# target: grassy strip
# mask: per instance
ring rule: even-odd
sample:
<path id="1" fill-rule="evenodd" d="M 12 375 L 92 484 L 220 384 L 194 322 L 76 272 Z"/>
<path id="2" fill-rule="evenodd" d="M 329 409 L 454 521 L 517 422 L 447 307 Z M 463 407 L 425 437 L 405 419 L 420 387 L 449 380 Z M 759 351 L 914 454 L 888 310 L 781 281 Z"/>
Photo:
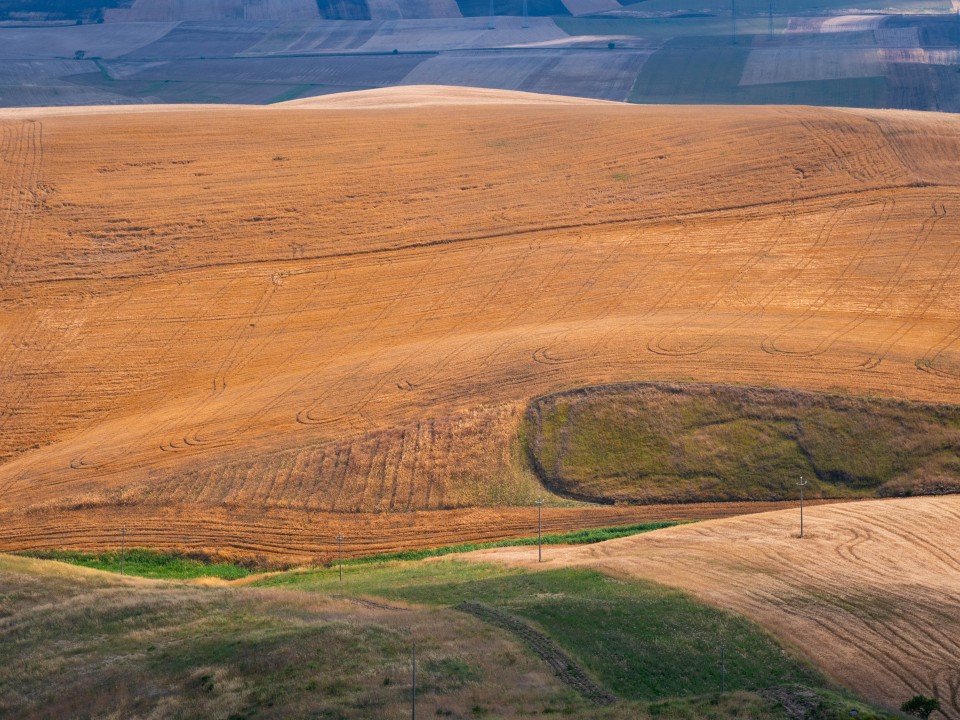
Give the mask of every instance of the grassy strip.
<path id="1" fill-rule="evenodd" d="M 344 565 L 357 565 L 397 561 L 410 561 L 493 548 L 538 545 L 538 537 L 528 537 L 476 543 L 469 543 L 416 550 L 393 552 L 358 558 L 344 559 Z M 544 534 L 541 541 L 545 545 L 568 545 L 591 544 L 638 534 L 682 524 L 678 522 L 663 521 L 583 530 L 552 534 Z"/>
<path id="2" fill-rule="evenodd" d="M 123 568 L 125 574 L 156 579 L 188 579 L 204 577 L 213 577 L 231 580 L 245 577 L 254 571 L 239 565 L 224 563 L 212 563 L 171 553 L 165 553 L 148 549 L 132 548 L 126 551 Z M 53 550 L 18 553 L 23 556 L 68 563 L 94 569 L 115 572 L 120 572 L 121 552 L 88 553 L 73 551 Z"/>
<path id="3" fill-rule="evenodd" d="M 259 570 L 229 563 L 213 563 L 172 553 L 165 553 L 148 549 L 128 549 L 124 561 L 124 574 L 159 579 L 190 579 L 204 577 L 214 577 L 230 580 L 243 578 Z M 445 555 L 491 548 L 537 544 L 537 537 L 470 543 L 426 549 L 394 552 L 344 560 L 344 565 L 365 565 L 396 561 L 412 561 Z M 590 544 L 655 530 L 679 524 L 675 522 L 651 522 L 631 525 L 574 531 L 573 532 L 543 535 L 543 544 Z M 29 551 L 16 554 L 26 557 L 63 562 L 104 571 L 120 572 L 121 552 L 87 553 L 75 551 L 52 550 L 48 551 Z"/>

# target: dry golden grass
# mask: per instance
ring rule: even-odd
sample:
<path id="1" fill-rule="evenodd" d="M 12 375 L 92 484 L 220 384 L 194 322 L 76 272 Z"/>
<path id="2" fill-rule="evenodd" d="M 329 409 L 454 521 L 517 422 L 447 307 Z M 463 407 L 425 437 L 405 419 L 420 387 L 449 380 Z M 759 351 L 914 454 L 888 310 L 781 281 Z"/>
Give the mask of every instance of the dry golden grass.
<path id="1" fill-rule="evenodd" d="M 522 462 L 518 429 L 522 405 L 534 395 L 583 384 L 652 379 L 745 382 L 950 401 L 960 399 L 960 246 L 956 245 L 960 120 L 946 115 L 794 108 L 636 107 L 597 103 L 489 103 L 487 95 L 442 102 L 417 88 L 404 108 L 400 90 L 347 107 L 212 108 L 16 110 L 0 117 L 0 548 L 113 545 L 119 524 L 143 528 L 143 541 L 165 547 L 220 533 L 235 551 L 298 554 L 306 539 L 374 525 L 415 526 L 420 544 L 479 537 L 456 513 L 525 503 L 540 490 Z M 610 524 L 613 510 L 585 517 L 584 524 Z M 264 525 L 284 531 L 264 537 Z"/>
<path id="2" fill-rule="evenodd" d="M 552 671 L 511 636 L 454 610 L 421 608 L 354 597 L 269 589 L 196 588 L 187 585 L 128 578 L 54 563 L 0 556 L 0 590 L 5 600 L 0 610 L 0 640 L 6 648 L 0 674 L 0 716 L 22 718 L 100 717 L 159 718 L 254 716 L 271 718 L 329 716 L 349 718 L 400 717 L 409 712 L 410 642 L 417 639 L 420 695 L 417 707 L 424 716 L 468 716 L 477 705 L 500 718 L 526 717 L 530 708 L 573 706 L 573 717 L 590 718 L 590 707 L 565 688 Z"/>
<path id="3" fill-rule="evenodd" d="M 541 567 L 588 566 L 615 574 L 652 579 L 688 590 L 700 599 L 747 615 L 802 650 L 837 681 L 873 701 L 896 707 L 917 693 L 939 696 L 944 717 L 960 719 L 960 554 L 960 496 L 869 501 L 816 507 L 805 512 L 805 538 L 800 541 L 797 510 L 721 519 L 578 548 L 548 548 Z M 536 567 L 535 556 L 519 547 L 475 552 L 462 557 Z"/>

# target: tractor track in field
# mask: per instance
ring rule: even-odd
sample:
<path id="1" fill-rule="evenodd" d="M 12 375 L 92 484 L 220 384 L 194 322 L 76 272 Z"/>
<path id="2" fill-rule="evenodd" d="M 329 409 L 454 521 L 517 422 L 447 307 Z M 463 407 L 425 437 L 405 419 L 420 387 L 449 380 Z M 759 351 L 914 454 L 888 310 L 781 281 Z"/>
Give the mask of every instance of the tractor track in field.
<path id="1" fill-rule="evenodd" d="M 615 696 L 593 680 L 580 665 L 564 651 L 547 635 L 535 629 L 525 621 L 504 611 L 479 602 L 464 602 L 454 608 L 507 631 L 522 641 L 551 668 L 562 682 L 596 705 L 606 706 L 614 704 L 618 701 Z"/>

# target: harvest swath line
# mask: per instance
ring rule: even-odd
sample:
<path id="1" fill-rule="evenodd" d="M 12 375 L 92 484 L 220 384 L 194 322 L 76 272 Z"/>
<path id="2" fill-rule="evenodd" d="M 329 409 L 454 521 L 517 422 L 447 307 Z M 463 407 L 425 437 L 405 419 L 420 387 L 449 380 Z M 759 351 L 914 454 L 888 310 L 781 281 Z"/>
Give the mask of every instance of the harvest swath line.
<path id="1" fill-rule="evenodd" d="M 406 290 L 390 298 L 381 298 L 388 302 L 367 325 L 362 333 L 355 336 L 353 340 L 339 350 L 342 354 L 348 349 L 357 346 L 371 334 L 392 311 L 419 288 L 441 261 L 442 257 L 439 253 L 434 255 L 426 265 L 415 273 L 415 280 L 405 286 Z M 348 378 L 344 377 L 336 384 L 332 386 L 324 393 L 313 400 L 308 407 L 302 409 L 296 413 L 296 421 L 301 424 L 308 425 L 325 424 L 336 421 L 339 417 L 329 418 L 315 418 L 311 412 L 326 399 L 337 390 L 342 389 Z M 368 367 L 373 361 L 374 357 L 369 357 L 359 365 L 358 370 Z M 478 255 L 478 261 L 485 255 L 490 247 L 485 246 Z M 312 378 L 318 371 L 313 371 L 306 378 Z M 420 258 L 412 258 L 410 262 L 418 262 Z"/>
<path id="2" fill-rule="evenodd" d="M 912 309 L 900 326 L 891 333 L 865 361 L 857 366 L 865 370 L 873 369 L 881 363 L 891 348 L 908 332 L 917 324 L 936 297 L 940 295 L 947 278 L 955 268 L 960 248 L 958 248 L 943 267 L 940 274 L 931 284 L 919 303 Z M 898 267 L 895 276 L 884 290 L 883 297 L 878 299 L 871 309 L 872 313 L 876 313 L 880 307 L 902 283 L 908 267 L 917 257 L 933 233 L 936 225 L 948 215 L 945 201 L 934 201 L 931 217 L 924 220 L 918 235 L 904 259 L 910 258 L 906 264 L 902 261 Z"/>
<path id="3" fill-rule="evenodd" d="M 662 266 L 664 259 L 673 248 L 679 239 L 686 237 L 687 230 L 682 223 L 677 227 L 672 228 L 669 239 L 660 249 L 650 263 L 637 272 L 622 294 L 629 292 L 635 289 L 639 281 L 648 276 L 650 268 L 657 268 Z M 588 352 L 587 356 L 604 354 L 603 348 L 607 345 L 611 338 L 618 337 L 625 328 L 636 325 L 637 321 L 648 317 L 658 310 L 666 306 L 665 294 L 652 307 L 609 330 L 601 333 Z M 701 263 L 697 262 L 686 270 L 685 278 L 689 276 Z M 540 356 L 551 364 L 558 364 L 555 360 L 547 358 L 546 347 Z M 711 246 L 711 257 L 716 251 L 716 246 Z M 605 315 L 609 316 L 609 310 Z"/>
<path id="4" fill-rule="evenodd" d="M 899 261 L 892 274 L 887 277 L 876 296 L 871 299 L 867 307 L 861 311 L 844 326 L 833 331 L 823 342 L 823 351 L 827 350 L 838 340 L 865 322 L 870 316 L 874 315 L 898 287 L 906 271 L 914 261 L 928 238 L 934 224 L 947 214 L 944 207 L 942 216 L 938 210 L 936 201 L 933 205 L 932 217 L 926 219 L 919 234 L 915 236 L 913 241 Z M 925 226 L 930 223 L 929 229 L 924 233 Z"/>
<path id="5" fill-rule="evenodd" d="M 43 163 L 43 126 L 39 121 L 30 120 L 20 123 L 2 122 L 3 136 L 3 146 L 0 150 L 0 157 L 11 158 L 9 163 L 12 167 L 7 175 L 9 189 L 2 208 L 3 220 L 0 226 L 0 238 L 5 239 L 0 256 L 5 262 L 5 269 L 0 282 L 0 287 L 9 284 L 22 256 L 24 243 L 31 226 L 34 214 L 41 204 L 41 191 L 40 180 Z"/>
<path id="6" fill-rule="evenodd" d="M 959 325 L 945 335 L 943 339 L 927 351 L 923 355 L 916 365 L 919 370 L 945 379 L 956 380 L 960 379 L 960 367 L 956 370 L 937 367 L 936 363 L 944 353 L 951 349 L 960 339 L 960 325 Z"/>
<path id="7" fill-rule="evenodd" d="M 269 265 L 284 269 L 293 264 L 329 260 L 350 259 L 367 256 L 381 256 L 413 250 L 491 240 L 500 240 L 524 235 L 548 232 L 597 228 L 621 225 L 658 223 L 666 220 L 695 219 L 736 211 L 768 208 L 800 202 L 865 195 L 878 192 L 940 187 L 954 190 L 954 185 L 925 181 L 915 181 L 907 183 L 880 185 L 830 192 L 816 193 L 789 199 L 780 198 L 750 203 L 730 204 L 711 208 L 669 213 L 655 213 L 643 216 L 633 216 L 586 222 L 533 226 L 506 232 L 496 232 L 459 237 L 438 239 L 369 249 L 301 256 L 281 259 L 269 258 L 184 265 L 168 272 L 185 273 L 203 270 L 237 268 L 259 265 Z M 67 284 L 88 282 L 90 277 L 63 275 L 55 278 L 30 278 L 19 281 L 21 285 Z M 153 278 L 153 272 L 105 275 L 97 279 L 112 281 Z"/>
<path id="8" fill-rule="evenodd" d="M 206 310 L 216 306 L 230 291 L 239 282 L 239 278 L 234 277 L 221 284 L 219 290 L 212 295 L 205 304 L 195 311 L 188 322 L 179 323 L 179 326 L 160 357 L 161 362 L 166 361 L 170 352 L 174 351 L 183 341 L 187 334 L 202 320 L 206 317 Z M 184 435 L 160 444 L 159 449 L 165 452 L 181 450 L 186 443 Z M 148 429 L 146 434 L 140 438 L 140 442 L 146 442 L 151 435 L 171 432 L 179 420 L 167 421 L 166 427 Z M 195 403 L 193 413 L 206 404 L 208 398 L 199 398 Z M 190 416 L 191 410 L 186 415 Z M 219 343 L 213 347 L 218 347 Z"/>
<path id="9" fill-rule="evenodd" d="M 0 179 L 6 190 L 0 201 L 0 260 L 4 265 L 0 282 L 0 289 L 4 289 L 12 280 L 22 256 L 26 237 L 30 230 L 34 214 L 40 205 L 40 180 L 43 162 L 43 127 L 41 122 L 31 120 L 24 122 L 1 122 L 0 157 L 4 159 L 3 166 L 8 169 Z M 5 429 L 9 420 L 16 414 L 23 401 L 31 392 L 31 383 L 21 382 L 19 394 L 10 399 L 0 416 L 0 430 Z M 39 317 L 0 351 L 0 358 L 7 354 L 8 348 L 22 350 L 31 345 L 32 339 L 43 325 Z M 15 363 L 10 361 L 1 363 L 5 368 L 3 375 L 5 382 L 10 380 Z M 9 382 L 9 387 L 14 387 L 17 383 Z"/>
<path id="10" fill-rule="evenodd" d="M 862 150 L 862 133 L 848 121 L 845 126 L 841 123 L 837 123 L 835 129 L 839 132 L 833 133 L 826 133 L 817 122 L 813 122 L 788 109 L 787 112 L 800 117 L 800 124 L 829 149 L 840 165 L 845 168 L 853 180 L 868 181 L 878 176 L 885 177 L 891 174 L 895 169 L 887 157 L 885 165 L 878 162 L 879 158 L 875 156 L 871 157 L 869 165 L 865 167 L 861 160 Z M 843 138 L 850 137 L 855 139 L 849 148 L 835 140 L 835 137 Z M 858 165 L 852 165 L 853 161 L 858 161 Z M 893 146 L 892 141 L 886 148 Z"/>
<path id="11" fill-rule="evenodd" d="M 395 382 L 399 372 L 413 361 L 456 334 L 464 324 L 460 322 L 445 334 L 410 353 L 390 370 L 383 373 L 366 394 L 343 413 L 340 418 L 361 413 L 383 387 L 391 382 Z M 467 317 L 475 317 L 485 311 L 509 281 L 516 277 L 525 263 L 533 253 L 532 243 L 519 260 L 515 260 L 507 270 L 503 272 L 477 304 L 467 313 L 461 313 Z M 427 312 L 423 313 L 413 327 L 417 328 L 420 324 L 446 307 L 450 299 L 455 297 L 462 286 L 448 285 L 447 291 L 440 296 L 432 308 Z M 415 385 L 411 383 L 407 390 L 424 386 L 451 358 L 456 356 L 472 343 L 465 343 L 449 353 L 434 366 L 434 372 L 418 379 Z M 478 256 L 477 260 L 493 252 L 492 244 Z M 376 356 L 368 359 L 367 364 L 372 364 Z M 405 389 L 400 384 L 396 383 L 399 390 Z M 473 268 L 480 267 L 479 263 L 474 263 Z"/>
<path id="12" fill-rule="evenodd" d="M 594 287 L 606 271 L 614 264 L 614 260 L 619 256 L 622 250 L 631 246 L 635 239 L 635 234 L 627 233 L 620 243 L 613 243 L 613 247 L 604 257 L 601 262 L 596 264 L 591 272 L 576 291 L 547 319 L 546 324 L 552 324 L 583 300 Z M 572 360 L 563 360 L 550 357 L 549 350 L 552 346 L 556 345 L 574 331 L 572 327 L 555 336 L 553 340 L 544 347 L 534 352 L 532 357 L 535 361 L 545 364 L 555 364 L 574 361 Z"/>
<path id="13" fill-rule="evenodd" d="M 238 317 L 238 322 L 233 332 L 227 333 L 233 336 L 233 341 L 230 347 L 224 355 L 214 374 L 213 383 L 213 396 L 221 395 L 227 388 L 227 376 L 239 363 L 243 354 L 243 349 L 251 334 L 251 330 L 262 318 L 264 313 L 269 306 L 278 287 L 276 275 L 272 275 L 267 285 L 248 315 L 242 314 Z"/>
<path id="14" fill-rule="evenodd" d="M 842 216 L 847 206 L 841 205 L 835 209 L 822 226 L 809 250 L 801 256 L 789 272 L 784 274 L 783 278 L 776 282 L 770 289 L 759 301 L 754 309 L 742 315 L 711 334 L 701 346 L 704 350 L 714 348 L 725 335 L 751 321 L 759 319 L 766 311 L 769 305 L 786 291 L 789 287 L 809 266 L 829 240 L 834 227 Z M 731 288 L 736 287 L 738 279 L 731 283 Z M 782 222 L 776 231 L 779 232 Z"/>
<path id="15" fill-rule="evenodd" d="M 519 260 L 513 261 L 509 269 L 492 282 L 485 283 L 491 286 L 475 307 L 468 313 L 472 316 L 478 316 L 487 310 L 492 302 L 497 299 L 509 282 L 519 276 L 523 267 L 540 247 L 531 241 Z M 513 321 L 523 316 L 538 298 L 537 292 L 548 282 L 553 279 L 561 268 L 566 266 L 575 253 L 575 248 L 571 246 L 552 269 L 543 274 L 537 290 L 528 294 L 526 302 L 502 321 L 478 334 L 479 339 L 490 337 L 511 326 Z M 417 378 L 418 382 L 408 389 L 436 387 L 430 384 L 435 378 L 468 348 L 482 343 L 472 339 L 450 350 L 434 364 L 431 370 Z M 383 378 L 351 412 L 361 411 L 373 398 L 377 390 L 394 376 L 398 370 L 420 355 L 420 350 L 410 355 Z M 504 342 L 478 361 L 479 370 L 473 373 L 472 378 L 482 376 L 492 357 L 517 340 L 513 339 Z M 425 347 L 428 349 L 437 346 L 449 337 L 455 336 L 457 332 L 451 331 L 444 337 L 439 338 Z M 458 330 L 462 325 L 458 324 L 454 330 Z"/>
<path id="16" fill-rule="evenodd" d="M 864 259 L 869 249 L 880 235 L 890 216 L 895 201 L 890 199 L 880 201 L 880 212 L 870 232 L 865 235 L 864 239 L 839 275 L 827 286 L 805 312 L 782 327 L 773 335 L 765 339 L 761 344 L 762 349 L 769 353 L 805 357 L 811 357 L 827 351 L 836 339 L 831 335 L 823 339 L 815 347 L 802 350 L 785 350 L 777 346 L 783 337 L 795 333 L 799 327 L 814 317 L 841 290 Z"/>
<path id="17" fill-rule="evenodd" d="M 664 346 L 665 339 L 671 334 L 675 334 L 678 329 L 685 326 L 712 310 L 722 301 L 729 290 L 736 287 L 748 273 L 752 269 L 774 249 L 781 240 L 780 232 L 787 220 L 787 215 L 781 215 L 779 222 L 766 241 L 737 270 L 730 280 L 722 287 L 716 291 L 706 303 L 682 320 L 678 321 L 647 344 L 648 350 L 656 354 L 678 356 L 702 354 L 716 345 L 725 332 L 762 313 L 762 309 L 745 314 L 741 318 L 711 334 L 707 339 L 692 348 L 668 348 Z"/>
<path id="18" fill-rule="evenodd" d="M 281 316 L 281 322 L 266 334 L 255 349 L 260 349 L 269 346 L 281 331 L 289 326 L 294 317 L 309 307 L 317 293 L 325 289 L 333 282 L 334 276 L 329 272 L 324 274 L 321 281 L 313 283 L 306 295 L 294 311 Z M 253 412 L 247 417 L 246 424 L 232 431 L 217 430 L 215 437 L 210 441 L 222 444 L 237 436 L 243 435 L 244 431 L 254 426 L 259 419 L 269 410 L 269 406 Z M 241 314 L 239 326 L 241 333 L 249 330 L 251 318 L 258 327 L 265 312 L 265 305 L 260 312 L 249 315 Z M 261 387 L 271 381 L 264 379 L 257 382 L 233 398 L 232 405 L 245 401 Z M 230 407 L 212 412 L 207 419 L 206 425 L 213 425 Z M 280 286 L 276 283 L 277 274 L 271 276 L 271 287 L 267 291 L 272 299 Z M 292 350 L 283 364 L 288 365 L 303 349 L 303 345 L 297 350 Z M 241 368 L 243 364 L 238 356 L 232 366 L 232 371 Z M 195 411 L 194 415 L 210 404 L 209 399 Z M 323 332 L 317 332 L 312 335 L 311 341 L 321 336 Z M 255 353 L 253 349 L 246 352 L 247 359 Z M 194 437 L 199 434 L 200 429 L 195 429 L 190 436 Z M 224 375 L 223 390 L 227 386 Z M 170 443 L 170 449 L 179 449 Z"/>
<path id="19" fill-rule="evenodd" d="M 558 275 L 560 269 L 568 266 L 576 251 L 575 247 L 571 243 L 563 252 L 558 260 L 552 267 L 541 274 L 537 286 L 527 295 L 524 303 L 518 306 L 516 310 L 496 327 L 484 332 L 482 337 L 489 337 L 498 331 L 509 327 L 515 322 L 526 315 L 534 304 L 543 294 L 545 289 Z M 480 360 L 480 367 L 485 368 L 489 366 L 491 359 L 518 341 L 518 338 L 511 338 L 504 341 L 495 347 Z M 530 242 L 529 249 L 534 250 L 534 243 Z M 427 384 L 422 379 L 418 386 Z M 543 249 L 541 245 L 536 245 L 537 250 Z M 473 377 L 480 376 L 482 373 L 475 373 Z M 435 377 L 437 373 L 433 373 L 429 378 Z"/>
<path id="20" fill-rule="evenodd" d="M 447 338 L 455 336 L 462 325 L 461 321 L 444 336 L 436 338 L 425 346 L 410 353 L 391 370 L 382 374 L 365 396 L 332 421 L 342 419 L 354 414 L 362 414 L 363 410 L 383 386 L 394 380 L 399 369 L 407 366 L 411 360 L 418 358 L 425 352 L 444 342 Z M 491 282 L 478 281 L 477 285 L 490 285 L 486 291 L 469 312 L 460 314 L 466 317 L 476 317 L 482 315 L 499 295 L 508 282 L 518 276 L 523 266 L 533 254 L 536 247 L 531 243 L 519 259 L 512 260 L 508 268 Z M 474 341 L 468 341 L 453 349 L 435 363 L 432 371 L 425 376 L 418 378 L 418 383 L 408 389 L 425 385 L 455 358 L 472 345 Z M 439 311 L 461 286 L 451 287 L 450 291 L 442 296 L 442 302 L 434 306 L 429 315 Z M 487 255 L 493 252 L 493 245 L 488 245 L 481 256 Z M 371 365 L 378 356 L 371 356 L 364 364 Z M 473 263 L 472 268 L 482 267 L 479 263 Z M 480 336 L 490 335 L 489 331 Z"/>

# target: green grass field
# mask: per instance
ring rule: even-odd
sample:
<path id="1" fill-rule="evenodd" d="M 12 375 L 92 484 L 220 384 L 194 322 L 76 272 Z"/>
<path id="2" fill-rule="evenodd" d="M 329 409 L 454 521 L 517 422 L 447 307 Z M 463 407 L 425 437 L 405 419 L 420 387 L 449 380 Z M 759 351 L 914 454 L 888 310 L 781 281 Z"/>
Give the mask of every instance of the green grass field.
<path id="1" fill-rule="evenodd" d="M 960 407 L 730 386 L 636 384 L 562 393 L 535 400 L 528 411 L 525 433 L 534 465 L 548 488 L 577 497 L 642 502 L 773 500 L 794 497 L 798 476 L 809 479 L 809 497 L 849 498 L 950 492 L 960 490 Z"/>
<path id="2" fill-rule="evenodd" d="M 169 579 L 190 579 L 204 577 L 212 577 L 230 580 L 246 577 L 253 571 L 246 567 L 229 563 L 211 563 L 171 553 L 165 553 L 148 549 L 132 548 L 127 550 L 123 559 L 123 572 L 128 575 L 150 578 Z M 121 566 L 121 551 L 117 550 L 103 553 L 86 553 L 74 551 L 43 551 L 19 553 L 24 556 L 57 561 L 94 569 L 120 573 Z"/>
<path id="3" fill-rule="evenodd" d="M 682 593 L 652 583 L 619 581 L 588 570 L 512 571 L 492 566 L 448 561 L 418 565 L 388 564 L 349 571 L 344 578 L 343 591 L 429 605 L 454 606 L 467 601 L 482 602 L 530 620 L 588 668 L 607 687 L 622 698 L 649 701 L 667 697 L 696 696 L 720 689 L 720 646 L 726 644 L 727 689 L 756 690 L 780 684 L 822 684 L 822 680 L 811 667 L 784 652 L 769 635 L 742 618 L 698 603 Z M 321 592 L 338 592 L 342 586 L 335 571 L 273 577 L 262 581 L 263 586 L 303 588 Z"/>
<path id="4" fill-rule="evenodd" d="M 0 639 L 6 661 L 0 664 L 0 716 L 24 718 L 121 716 L 163 718 L 381 718 L 409 716 L 411 642 L 417 638 L 419 713 L 426 717 L 555 717 L 618 720 L 630 718 L 786 720 L 782 699 L 802 695 L 822 720 L 840 720 L 856 710 L 861 718 L 893 718 L 826 684 L 810 664 L 786 651 L 754 624 L 652 583 L 624 582 L 583 570 L 524 571 L 460 561 L 386 562 L 349 567 L 341 584 L 334 570 L 288 572 L 261 579 L 255 586 L 199 587 L 176 582 L 130 578 L 28 558 L 0 555 Z M 510 633 L 449 607 L 465 600 L 482 601 L 523 619 L 545 632 L 620 700 L 600 709 L 557 681 L 545 664 Z M 719 639 L 726 647 L 728 692 L 719 694 Z M 402 605 L 381 605 L 370 596 Z"/>
<path id="5" fill-rule="evenodd" d="M 125 552 L 123 570 L 125 575 L 161 579 L 191 579 L 209 577 L 231 580 L 242 578 L 262 569 L 221 562 L 208 562 L 174 553 L 166 553 L 148 549 L 132 548 Z M 532 546 L 538 543 L 537 536 L 480 543 L 471 543 L 345 559 L 344 565 L 358 565 L 397 560 L 417 560 L 490 548 L 516 546 Z M 542 535 L 543 545 L 570 545 L 595 543 L 673 526 L 676 522 L 651 522 Z M 26 557 L 57 561 L 94 569 L 117 573 L 121 571 L 121 550 L 99 553 L 89 553 L 65 550 L 46 551 L 29 551 L 17 554 Z"/>

